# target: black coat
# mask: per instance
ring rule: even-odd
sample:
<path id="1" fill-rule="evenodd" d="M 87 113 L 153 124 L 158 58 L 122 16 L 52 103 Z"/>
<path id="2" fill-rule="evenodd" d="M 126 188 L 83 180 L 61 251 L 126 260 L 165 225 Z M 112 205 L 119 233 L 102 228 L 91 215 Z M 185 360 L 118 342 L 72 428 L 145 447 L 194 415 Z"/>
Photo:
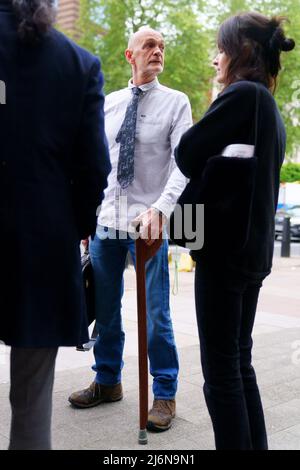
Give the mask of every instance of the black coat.
<path id="1" fill-rule="evenodd" d="M 228 268 L 232 269 L 247 278 L 263 278 L 271 271 L 274 242 L 274 218 L 277 206 L 280 177 L 280 169 L 284 159 L 286 138 L 283 122 L 274 99 L 268 89 L 261 84 L 257 84 L 259 88 L 260 101 L 258 119 L 258 131 L 256 152 L 257 164 L 250 222 L 247 243 L 241 252 L 233 254 L 223 246 L 221 253 L 216 246 L 214 261 L 214 253 L 205 251 L 205 241 L 203 249 L 193 253 L 193 259 L 198 260 L 210 258 L 207 262 L 211 262 L 215 267 L 220 262 L 227 264 Z M 224 148 L 232 144 L 254 144 L 255 127 L 256 91 L 255 83 L 248 81 L 240 81 L 231 85 L 224 90 L 213 103 L 203 118 L 183 135 L 176 152 L 176 161 L 181 171 L 189 178 L 199 178 L 202 174 L 208 159 L 221 153 Z M 237 185 L 238 174 L 232 172 L 232 177 L 225 182 L 231 190 Z M 219 225 L 216 220 L 216 228 L 219 234 L 221 247 L 222 233 L 227 231 L 228 227 Z M 218 191 L 218 181 L 215 181 L 215 187 L 211 186 L 211 192 Z M 237 220 L 235 229 L 239 231 L 239 220 Z M 229 208 L 233 213 L 238 208 L 234 207 Z"/>
<path id="2" fill-rule="evenodd" d="M 16 20 L 12 11 L 4 2 L 0 2 L 0 80 L 6 83 L 6 105 L 0 105 L 0 236 L 1 258 L 0 307 L 0 339 L 9 345 L 24 347 L 42 347 L 69 346 L 84 342 L 88 337 L 82 283 L 79 243 L 80 239 L 94 233 L 96 225 L 96 210 L 103 198 L 103 191 L 106 186 L 110 165 L 104 129 L 103 98 L 102 90 L 103 80 L 98 59 L 76 45 L 54 29 L 36 46 L 27 46 L 18 41 Z"/>

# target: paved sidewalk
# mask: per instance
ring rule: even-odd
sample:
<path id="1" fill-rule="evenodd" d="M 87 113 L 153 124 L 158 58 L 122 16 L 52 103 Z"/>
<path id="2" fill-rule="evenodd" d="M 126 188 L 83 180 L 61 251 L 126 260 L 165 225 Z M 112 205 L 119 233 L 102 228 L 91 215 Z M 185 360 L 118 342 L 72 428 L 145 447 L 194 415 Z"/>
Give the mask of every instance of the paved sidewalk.
<path id="1" fill-rule="evenodd" d="M 254 333 L 254 362 L 262 395 L 271 449 L 300 449 L 300 258 L 285 259 L 275 258 L 273 273 L 266 280 L 261 294 Z M 58 358 L 54 397 L 53 442 L 55 449 L 146 449 L 137 444 L 138 430 L 138 382 L 135 271 L 131 268 L 126 271 L 125 288 L 123 307 L 124 327 L 126 332 L 125 363 L 123 376 L 124 400 L 114 404 L 103 404 L 93 409 L 75 410 L 68 405 L 67 398 L 72 391 L 86 386 L 94 379 L 90 366 L 93 362 L 92 352 L 86 353 L 77 352 L 72 348 L 61 348 Z M 177 398 L 177 417 L 172 428 L 167 432 L 159 434 L 149 434 L 147 450 L 159 449 L 163 450 L 214 449 L 214 444 L 210 421 L 203 398 L 202 389 L 203 380 L 201 372 L 193 293 L 193 273 L 179 273 L 179 291 L 177 296 L 171 295 L 172 313 L 176 338 L 179 350 L 180 368 L 179 388 Z M 8 360 L 1 365 L 5 356 L 2 349 L 0 356 L 0 391 L 1 409 L 0 432 L 0 449 L 7 449 L 10 415 L 8 398 L 9 388 L 8 377 L 9 367 Z M 172 279 L 174 274 L 173 268 L 171 268 Z"/>

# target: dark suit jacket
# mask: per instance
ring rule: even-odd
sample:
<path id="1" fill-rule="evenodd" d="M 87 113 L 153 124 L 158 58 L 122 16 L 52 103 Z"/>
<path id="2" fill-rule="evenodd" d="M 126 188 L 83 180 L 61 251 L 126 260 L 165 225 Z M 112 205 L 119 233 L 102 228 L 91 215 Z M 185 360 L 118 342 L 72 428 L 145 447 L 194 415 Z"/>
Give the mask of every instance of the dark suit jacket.
<path id="1" fill-rule="evenodd" d="M 277 205 L 280 177 L 280 169 L 284 159 L 286 138 L 283 122 L 274 99 L 266 87 L 258 83 L 259 93 L 258 131 L 256 152 L 257 162 L 251 217 L 249 224 L 248 240 L 243 250 L 236 255 L 227 252 L 226 247 L 220 252 L 216 243 L 215 249 L 216 261 L 225 263 L 241 275 L 251 278 L 263 278 L 271 271 L 274 242 L 274 217 Z M 183 135 L 176 152 L 176 161 L 181 171 L 189 178 L 200 178 L 209 158 L 219 154 L 227 146 L 233 144 L 254 144 L 254 128 L 256 104 L 256 88 L 254 83 L 249 81 L 240 81 L 231 85 L 221 93 L 211 106 L 203 118 Z M 204 241 L 204 248 L 192 254 L 195 260 L 207 257 L 211 258 L 207 262 L 213 263 L 213 253 L 206 251 Z M 238 174 L 232 172 L 232 178 L 226 182 L 231 191 L 237 184 Z M 221 246 L 222 233 L 227 231 L 229 227 L 218 225 L 216 220 L 216 228 L 219 234 Z M 211 192 L 218 191 L 217 182 L 211 188 Z M 239 231 L 239 220 L 236 220 L 236 230 Z M 230 207 L 233 214 L 236 208 Z"/>
<path id="2" fill-rule="evenodd" d="M 0 303 L 0 339 L 10 345 L 22 347 L 47 347 L 75 345 L 88 339 L 82 283 L 79 240 L 94 233 L 96 225 L 96 210 L 101 202 L 110 166 L 104 129 L 103 98 L 102 90 L 103 80 L 98 59 L 76 45 L 53 28 L 36 47 L 27 46 L 18 41 L 16 21 L 13 12 L 1 2 L 0 7 L 0 79 L 6 83 L 6 105 L 0 105 L 0 237 L 1 259 Z"/>

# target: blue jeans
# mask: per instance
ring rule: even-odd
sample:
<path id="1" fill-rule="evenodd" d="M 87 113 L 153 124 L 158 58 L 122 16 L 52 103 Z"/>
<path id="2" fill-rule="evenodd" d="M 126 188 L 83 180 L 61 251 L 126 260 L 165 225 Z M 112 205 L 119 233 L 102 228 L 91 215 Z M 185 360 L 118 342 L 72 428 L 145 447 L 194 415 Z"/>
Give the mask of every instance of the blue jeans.
<path id="1" fill-rule="evenodd" d="M 121 382 L 121 371 L 123 367 L 123 354 L 125 335 L 122 327 L 121 304 L 124 288 L 123 276 L 128 249 L 135 264 L 135 242 L 128 235 L 125 240 L 119 238 L 120 232 L 109 229 L 109 233 L 117 236 L 117 239 L 105 238 L 106 227 L 101 229 L 101 236 L 98 228 L 97 234 L 90 244 L 90 252 L 95 278 L 97 328 L 99 332 L 94 348 L 95 364 L 92 369 L 97 372 L 95 381 L 104 385 L 113 385 Z M 150 372 L 153 377 L 153 394 L 156 399 L 174 399 L 177 390 L 178 364 L 178 359 L 170 315 L 169 298 L 168 241 L 164 240 L 161 247 L 154 257 L 147 262 L 146 267 L 147 320 L 148 336 L 148 353 L 150 364 Z"/>

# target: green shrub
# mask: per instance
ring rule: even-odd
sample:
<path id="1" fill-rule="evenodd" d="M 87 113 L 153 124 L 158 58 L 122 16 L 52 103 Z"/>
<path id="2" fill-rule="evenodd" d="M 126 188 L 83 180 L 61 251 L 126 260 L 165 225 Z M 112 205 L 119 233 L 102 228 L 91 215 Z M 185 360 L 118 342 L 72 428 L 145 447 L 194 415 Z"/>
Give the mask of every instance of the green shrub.
<path id="1" fill-rule="evenodd" d="M 286 182 L 289 183 L 293 182 L 300 181 L 300 164 L 294 163 L 287 163 L 282 166 L 281 173 L 281 181 L 282 183 Z"/>

